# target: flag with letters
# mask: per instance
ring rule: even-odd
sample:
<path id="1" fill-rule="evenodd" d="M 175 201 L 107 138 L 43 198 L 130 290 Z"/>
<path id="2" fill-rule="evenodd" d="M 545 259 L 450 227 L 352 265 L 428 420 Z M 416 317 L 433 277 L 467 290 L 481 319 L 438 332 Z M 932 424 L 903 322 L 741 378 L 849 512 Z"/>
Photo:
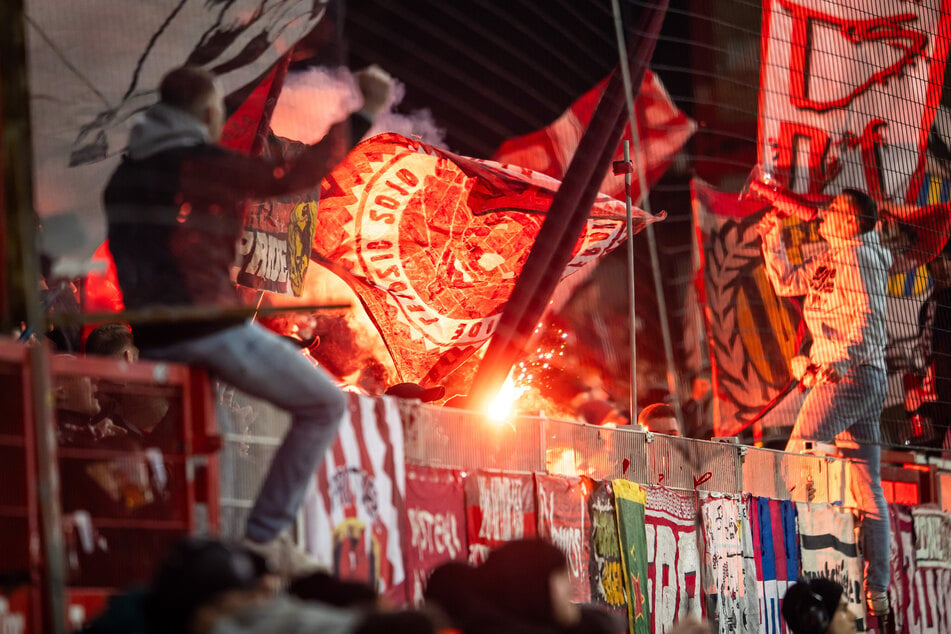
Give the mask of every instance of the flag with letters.
<path id="1" fill-rule="evenodd" d="M 380 331 L 403 381 L 435 384 L 472 355 L 493 333 L 560 183 L 552 178 L 529 169 L 464 157 L 388 132 L 361 142 L 324 181 L 320 201 L 320 230 L 315 233 L 313 257 L 346 280 L 355 291 Z M 601 194 L 592 208 L 585 228 L 573 248 L 571 260 L 561 275 L 563 280 L 600 259 L 625 239 L 625 208 L 621 202 Z M 633 230 L 635 234 L 654 218 L 635 209 Z"/>
<path id="2" fill-rule="evenodd" d="M 429 576 L 435 568 L 449 561 L 466 561 L 468 555 L 465 512 L 465 502 L 462 473 L 455 470 L 407 464 L 406 505 L 407 533 L 404 537 L 409 587 L 408 598 L 412 605 L 421 605 L 424 600 L 424 593 Z"/>
<path id="3" fill-rule="evenodd" d="M 591 487 L 591 481 L 583 478 L 535 473 L 538 532 L 538 536 L 560 548 L 566 555 L 571 584 L 571 597 L 573 601 L 585 603 L 590 600 L 590 582 L 588 576 L 590 557 L 590 537 L 591 525 L 587 507 L 588 492 Z"/>
<path id="4" fill-rule="evenodd" d="M 758 143 L 759 163 L 796 192 L 833 195 L 848 187 L 858 187 L 879 200 L 910 200 L 917 191 L 925 165 L 927 139 L 941 95 L 951 27 L 951 2 L 947 0 L 872 0 L 861 3 L 833 2 L 826 0 L 768 0 L 763 3 L 760 108 Z"/>

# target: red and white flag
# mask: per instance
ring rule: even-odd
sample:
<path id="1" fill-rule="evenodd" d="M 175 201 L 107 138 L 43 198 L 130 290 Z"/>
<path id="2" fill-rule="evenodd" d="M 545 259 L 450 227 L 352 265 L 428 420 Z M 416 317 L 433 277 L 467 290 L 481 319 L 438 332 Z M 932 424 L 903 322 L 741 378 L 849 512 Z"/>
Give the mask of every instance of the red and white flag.
<path id="1" fill-rule="evenodd" d="M 401 602 L 405 599 L 405 574 L 401 534 L 401 523 L 405 508 L 405 471 L 402 427 L 397 401 L 390 397 L 373 398 L 349 393 L 350 406 L 334 444 L 317 470 L 315 487 L 308 492 L 303 507 L 307 551 L 341 579 L 365 582 L 378 592 Z"/>
<path id="2" fill-rule="evenodd" d="M 345 279 L 357 293 L 383 337 L 402 380 L 434 384 L 468 358 L 492 335 L 560 183 L 552 178 L 529 169 L 459 156 L 394 134 L 382 134 L 360 143 L 323 183 L 313 257 Z M 585 228 L 573 249 L 571 261 L 562 273 L 562 281 L 605 255 L 623 241 L 625 210 L 621 202 L 601 194 L 592 208 Z M 656 219 L 636 209 L 634 213 L 635 233 Z"/>
<path id="3" fill-rule="evenodd" d="M 903 200 L 917 188 L 926 157 L 926 143 L 941 93 L 951 30 L 951 3 L 947 0 L 871 0 L 862 3 L 834 2 L 830 0 L 767 0 L 763 6 L 763 43 L 758 151 L 760 164 L 797 192 L 835 194 L 847 187 L 859 187 L 878 199 Z"/>
<path id="4" fill-rule="evenodd" d="M 570 162 L 600 100 L 608 80 L 604 80 L 577 100 L 560 117 L 547 127 L 529 134 L 505 141 L 493 157 L 497 161 L 526 167 L 559 179 L 563 178 Z M 639 92 L 635 100 L 635 113 L 640 141 L 640 153 L 634 154 L 633 144 L 631 150 L 633 159 L 643 165 L 648 185 L 655 183 L 667 169 L 674 158 L 696 129 L 696 124 L 673 104 L 661 80 L 651 70 L 646 70 Z M 624 178 L 608 172 L 599 191 L 615 198 L 625 199 Z M 632 185 L 632 200 L 637 204 L 642 190 L 635 176 Z M 630 124 L 625 127 L 622 140 L 632 140 Z M 614 160 L 623 160 L 623 144 L 620 144 Z"/>

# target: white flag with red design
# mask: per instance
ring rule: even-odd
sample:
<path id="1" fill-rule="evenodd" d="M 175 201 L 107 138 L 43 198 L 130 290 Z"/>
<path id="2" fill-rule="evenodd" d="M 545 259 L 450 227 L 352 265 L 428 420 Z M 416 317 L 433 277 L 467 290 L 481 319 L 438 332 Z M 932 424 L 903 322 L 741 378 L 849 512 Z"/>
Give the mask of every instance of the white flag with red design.
<path id="1" fill-rule="evenodd" d="M 372 398 L 349 393 L 350 408 L 341 425 L 336 441 L 316 471 L 316 486 L 308 491 L 303 507 L 307 551 L 339 578 L 367 583 L 378 592 L 400 603 L 405 602 L 405 573 L 401 533 L 406 484 L 402 427 L 396 399 L 389 397 Z"/>
<path id="2" fill-rule="evenodd" d="M 492 334 L 561 182 L 533 170 L 460 156 L 393 134 L 384 134 L 365 140 L 323 182 L 313 257 L 339 274 L 355 290 L 378 328 L 403 380 L 435 384 L 475 352 Z M 588 222 L 573 249 L 571 261 L 562 273 L 562 280 L 601 258 L 624 240 L 625 210 L 622 202 L 600 194 L 591 209 Z M 637 208 L 633 216 L 635 233 L 655 219 Z"/>
<path id="3" fill-rule="evenodd" d="M 871 0 L 863 3 L 833 2 L 829 0 L 766 0 L 763 7 L 763 35 L 758 152 L 760 164 L 798 192 L 833 195 L 848 187 L 857 187 L 880 199 L 904 200 L 911 191 L 917 192 L 925 157 L 924 149 L 941 94 L 951 26 L 951 2 L 947 0 Z"/>

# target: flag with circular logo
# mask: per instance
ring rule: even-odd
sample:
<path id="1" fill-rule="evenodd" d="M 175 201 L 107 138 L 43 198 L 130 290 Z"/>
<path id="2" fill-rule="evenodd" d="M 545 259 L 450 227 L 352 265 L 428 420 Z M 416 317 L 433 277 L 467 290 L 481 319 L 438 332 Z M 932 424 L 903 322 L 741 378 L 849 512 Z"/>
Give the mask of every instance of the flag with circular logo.
<path id="1" fill-rule="evenodd" d="M 362 142 L 323 182 L 313 257 L 339 274 L 354 288 L 382 335 L 403 380 L 436 383 L 478 349 L 492 334 L 561 182 L 528 169 L 460 156 L 395 134 L 382 134 Z M 600 195 L 591 209 L 587 225 L 572 250 L 572 259 L 562 273 L 563 280 L 590 266 L 625 239 L 625 210 L 622 202 Z M 634 210 L 635 233 L 654 218 L 638 209 Z"/>

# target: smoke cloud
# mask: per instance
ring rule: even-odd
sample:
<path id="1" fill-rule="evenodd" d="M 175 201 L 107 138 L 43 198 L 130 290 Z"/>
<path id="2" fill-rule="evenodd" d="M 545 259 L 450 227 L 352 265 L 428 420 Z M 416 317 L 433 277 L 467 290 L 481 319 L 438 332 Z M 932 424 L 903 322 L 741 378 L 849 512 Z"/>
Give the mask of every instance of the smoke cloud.
<path id="1" fill-rule="evenodd" d="M 334 69 L 322 67 L 315 67 L 306 70 L 288 73 L 272 117 L 271 126 L 273 132 L 279 136 L 307 143 L 314 143 L 324 136 L 332 125 L 344 120 L 362 106 L 362 97 L 350 69 L 341 67 Z M 405 96 L 405 86 L 396 80 L 392 100 L 387 112 L 375 121 L 367 136 L 371 136 L 385 132 L 393 132 L 439 147 L 445 147 L 445 130 L 439 127 L 428 108 L 406 113 L 394 112 Z"/>

